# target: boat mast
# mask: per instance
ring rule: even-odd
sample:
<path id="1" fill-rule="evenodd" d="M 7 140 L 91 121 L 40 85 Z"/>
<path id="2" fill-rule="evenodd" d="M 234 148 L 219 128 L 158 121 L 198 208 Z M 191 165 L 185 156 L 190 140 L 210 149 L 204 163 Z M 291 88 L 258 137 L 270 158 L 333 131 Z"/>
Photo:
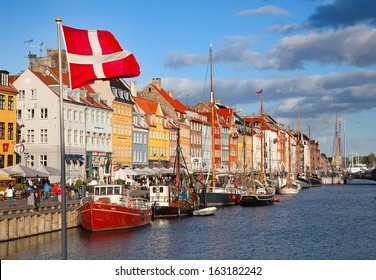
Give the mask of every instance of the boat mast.
<path id="1" fill-rule="evenodd" d="M 253 194 L 255 191 L 255 187 L 254 170 L 254 166 L 253 157 L 254 153 L 253 144 L 253 118 L 251 118 L 251 176 L 252 190 Z"/>
<path id="2" fill-rule="evenodd" d="M 260 177 L 260 181 L 263 182 L 264 182 L 264 155 L 264 144 L 263 125 L 263 94 L 261 91 L 260 96 L 260 133 L 261 151 L 261 155 Z"/>
<path id="3" fill-rule="evenodd" d="M 213 86 L 212 73 L 212 46 L 210 43 L 210 83 L 211 103 L 211 122 L 212 128 L 211 126 L 212 140 L 212 188 L 216 187 L 216 176 L 215 149 L 215 113 L 214 94 Z"/>
<path id="4" fill-rule="evenodd" d="M 288 128 L 288 153 L 289 157 L 288 164 L 288 173 L 287 182 L 287 186 L 291 186 L 291 142 L 290 125 Z"/>
<path id="5" fill-rule="evenodd" d="M 176 150 L 175 165 L 175 172 L 176 176 L 175 185 L 178 189 L 179 186 L 179 182 L 180 178 L 179 179 L 180 165 L 179 167 L 180 163 L 180 124 L 177 131 L 177 146 Z"/>
<path id="6" fill-rule="evenodd" d="M 309 139 L 308 143 L 309 147 L 309 162 L 310 160 L 309 166 L 308 179 L 310 179 L 312 175 L 312 165 L 313 167 L 312 163 L 313 159 L 312 158 L 312 152 L 311 137 L 311 133 L 310 126 L 308 126 L 309 132 Z"/>
<path id="7" fill-rule="evenodd" d="M 299 172 L 300 174 L 300 144 L 301 140 L 300 129 L 300 110 L 298 113 L 298 128 L 297 135 L 296 152 L 296 166 L 295 174 L 296 176 Z"/>

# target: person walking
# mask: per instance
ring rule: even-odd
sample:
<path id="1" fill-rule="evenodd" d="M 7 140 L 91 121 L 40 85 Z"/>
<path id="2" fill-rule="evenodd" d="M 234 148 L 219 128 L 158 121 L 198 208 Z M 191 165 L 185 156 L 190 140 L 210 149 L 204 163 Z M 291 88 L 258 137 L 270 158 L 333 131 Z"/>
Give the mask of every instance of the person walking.
<path id="1" fill-rule="evenodd" d="M 10 207 L 14 206 L 14 190 L 12 186 L 13 185 L 8 185 L 8 187 L 5 192 L 7 199 L 8 203 L 8 207 Z"/>
<path id="2" fill-rule="evenodd" d="M 34 200 L 35 210 L 37 212 L 39 212 L 40 204 L 40 196 L 38 192 L 36 192 L 34 196 Z"/>
<path id="3" fill-rule="evenodd" d="M 29 186 L 27 190 L 28 190 L 29 194 L 28 201 L 28 205 L 34 205 L 34 195 L 36 191 L 34 187 L 33 189 L 33 186 Z"/>
<path id="4" fill-rule="evenodd" d="M 61 202 L 61 201 L 62 197 L 61 199 L 62 195 L 62 189 L 60 185 L 58 185 L 58 189 L 57 193 L 58 197 L 58 201 Z"/>
<path id="5" fill-rule="evenodd" d="M 58 199 L 58 197 L 59 187 L 57 183 L 55 183 L 52 190 L 53 194 L 53 201 L 57 201 Z"/>
<path id="6" fill-rule="evenodd" d="M 43 190 L 44 193 L 43 200 L 49 199 L 50 197 L 50 193 L 51 187 L 49 183 L 47 182 L 45 182 Z"/>

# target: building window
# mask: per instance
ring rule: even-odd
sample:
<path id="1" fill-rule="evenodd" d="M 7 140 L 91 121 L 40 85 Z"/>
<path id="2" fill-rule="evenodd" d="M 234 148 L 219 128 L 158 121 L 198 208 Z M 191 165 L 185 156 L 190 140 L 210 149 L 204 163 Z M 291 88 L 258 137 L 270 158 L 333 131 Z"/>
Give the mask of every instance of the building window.
<path id="1" fill-rule="evenodd" d="M 35 115 L 35 110 L 33 109 L 29 109 L 27 110 L 28 114 L 27 118 L 28 116 L 28 119 L 34 119 Z"/>
<path id="2" fill-rule="evenodd" d="M 84 131 L 80 131 L 80 145 L 83 145 L 84 143 Z"/>
<path id="3" fill-rule="evenodd" d="M 40 129 L 40 143 L 47 143 L 47 129 Z"/>
<path id="4" fill-rule="evenodd" d="M 27 131 L 27 142 L 30 143 L 34 143 L 34 130 L 32 129 L 28 130 Z"/>
<path id="5" fill-rule="evenodd" d="M 70 144 L 71 144 L 72 134 L 72 130 L 70 129 L 68 129 L 67 138 L 67 143 Z"/>
<path id="6" fill-rule="evenodd" d="M 14 100 L 13 96 L 8 96 L 8 110 L 9 110 L 13 111 L 14 109 Z"/>
<path id="7" fill-rule="evenodd" d="M 34 167 L 35 163 L 35 159 L 34 155 L 29 155 L 28 162 L 28 163 L 30 167 Z"/>
<path id="8" fill-rule="evenodd" d="M 0 138 L 1 140 L 5 140 L 5 124 L 4 122 L 0 122 Z"/>
<path id="9" fill-rule="evenodd" d="M 7 167 L 8 166 L 13 166 L 14 165 L 13 162 L 13 155 L 8 155 Z"/>
<path id="10" fill-rule="evenodd" d="M 40 111 L 40 118 L 43 119 L 47 119 L 48 117 L 48 109 L 46 108 L 41 108 Z"/>
<path id="11" fill-rule="evenodd" d="M 0 85 L 8 87 L 9 85 L 9 72 L 7 71 L 2 70 L 0 73 Z"/>
<path id="12" fill-rule="evenodd" d="M 36 99 L 37 97 L 37 90 L 35 89 L 31 89 L 31 92 L 30 99 Z"/>
<path id="13" fill-rule="evenodd" d="M 21 109 L 17 109 L 16 112 L 16 118 L 18 119 L 22 119 L 22 110 Z"/>
<path id="14" fill-rule="evenodd" d="M 19 90 L 18 97 L 19 100 L 21 100 L 25 99 L 25 90 Z"/>
<path id="15" fill-rule="evenodd" d="M 40 155 L 40 157 L 39 164 L 45 166 L 49 165 L 47 163 L 47 155 Z"/>
<path id="16" fill-rule="evenodd" d="M 14 126 L 14 124 L 12 123 L 8 123 L 8 140 L 13 140 Z"/>
<path id="17" fill-rule="evenodd" d="M 0 110 L 5 110 L 5 95 L 0 95 Z"/>
<path id="18" fill-rule="evenodd" d="M 5 156 L 4 155 L 0 155 L 0 168 L 4 168 L 4 158 Z"/>
<path id="19" fill-rule="evenodd" d="M 67 114 L 67 120 L 72 120 L 72 110 L 70 109 L 69 108 L 67 112 L 68 116 Z"/>
<path id="20" fill-rule="evenodd" d="M 78 115 L 78 111 L 75 110 L 74 112 L 73 119 L 74 117 L 74 121 L 79 121 Z"/>
<path id="21" fill-rule="evenodd" d="M 75 141 L 72 143 L 77 144 L 78 144 L 78 132 L 79 131 L 75 130 L 74 131 L 73 139 L 74 137 L 73 141 Z"/>

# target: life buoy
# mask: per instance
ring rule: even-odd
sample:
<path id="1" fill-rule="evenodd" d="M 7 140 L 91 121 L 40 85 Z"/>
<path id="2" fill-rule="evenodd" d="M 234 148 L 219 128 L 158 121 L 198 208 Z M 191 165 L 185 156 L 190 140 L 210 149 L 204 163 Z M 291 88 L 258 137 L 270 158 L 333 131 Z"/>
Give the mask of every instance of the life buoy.
<path id="1" fill-rule="evenodd" d="M 132 203 L 130 198 L 128 198 L 128 207 L 131 207 Z"/>

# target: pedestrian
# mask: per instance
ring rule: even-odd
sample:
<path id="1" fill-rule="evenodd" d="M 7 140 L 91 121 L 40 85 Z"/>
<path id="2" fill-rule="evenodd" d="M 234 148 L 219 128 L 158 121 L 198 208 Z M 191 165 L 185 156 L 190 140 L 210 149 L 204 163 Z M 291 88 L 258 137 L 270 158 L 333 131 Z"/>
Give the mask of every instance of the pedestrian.
<path id="1" fill-rule="evenodd" d="M 58 185 L 57 196 L 58 194 L 58 201 L 61 202 L 62 189 L 60 185 Z"/>
<path id="2" fill-rule="evenodd" d="M 43 201 L 44 200 L 49 199 L 50 195 L 51 186 L 50 185 L 47 180 L 44 185 L 43 191 L 44 191 Z"/>
<path id="3" fill-rule="evenodd" d="M 5 192 L 7 199 L 8 203 L 8 207 L 10 207 L 14 206 L 14 190 L 11 184 L 9 184 L 8 187 Z"/>
<path id="4" fill-rule="evenodd" d="M 59 187 L 57 183 L 55 183 L 52 190 L 53 194 L 53 201 L 57 201 L 58 199 L 58 193 Z"/>
<path id="5" fill-rule="evenodd" d="M 38 192 L 36 192 L 34 198 L 35 211 L 38 212 L 39 212 L 40 204 L 40 197 Z"/>
<path id="6" fill-rule="evenodd" d="M 36 191 L 35 190 L 32 186 L 29 186 L 27 190 L 29 192 L 28 201 L 28 205 L 34 205 L 34 195 Z"/>

